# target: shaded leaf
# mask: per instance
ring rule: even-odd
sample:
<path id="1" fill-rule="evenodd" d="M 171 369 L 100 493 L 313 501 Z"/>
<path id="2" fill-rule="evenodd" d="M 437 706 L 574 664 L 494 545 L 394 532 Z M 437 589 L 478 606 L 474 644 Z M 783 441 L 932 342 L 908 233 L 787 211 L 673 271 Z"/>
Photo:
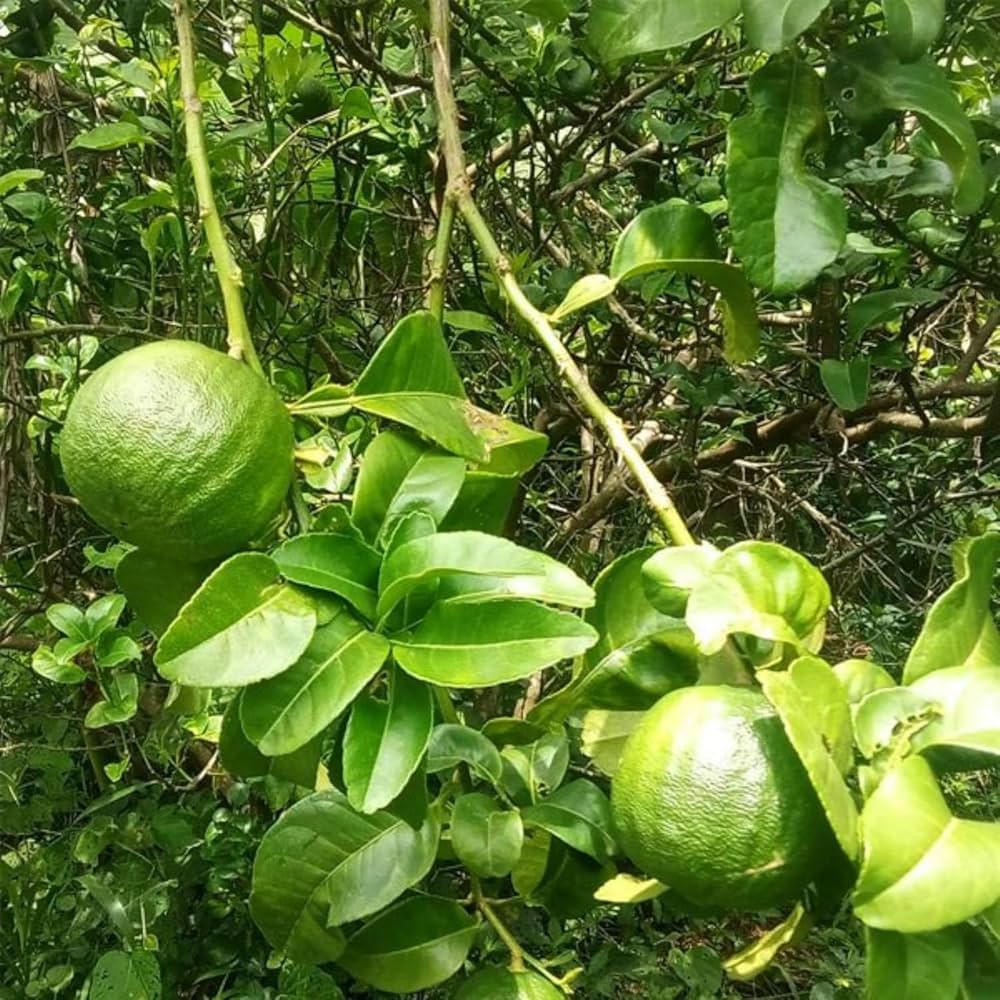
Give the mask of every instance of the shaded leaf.
<path id="1" fill-rule="evenodd" d="M 904 61 L 916 59 L 925 53 L 941 33 L 945 20 L 946 0 L 883 0 L 883 8 L 890 42 L 897 55 Z"/>
<path id="2" fill-rule="evenodd" d="M 141 127 L 131 122 L 117 122 L 98 126 L 76 135 L 70 144 L 69 148 L 105 151 L 117 149 L 127 145 L 144 142 L 148 139 L 147 135 Z"/>
<path id="3" fill-rule="evenodd" d="M 524 823 L 541 828 L 570 846 L 600 861 L 604 861 L 616 852 L 610 803 L 606 795 L 593 783 L 584 779 L 579 779 L 560 787 L 538 804 L 526 808 L 523 812 Z"/>
<path id="4" fill-rule="evenodd" d="M 461 968 L 476 936 L 478 925 L 457 902 L 429 897 L 415 897 L 403 901 L 375 918 L 354 934 L 349 940 L 347 948 L 337 961 L 355 978 L 376 988 L 390 993 L 405 994 L 427 989 L 446 980 Z"/>
<path id="5" fill-rule="evenodd" d="M 940 300 L 943 296 L 941 292 L 932 289 L 916 288 L 895 288 L 863 295 L 850 304 L 847 311 L 847 328 L 849 337 L 855 339 L 872 327 L 882 325 L 895 319 L 910 307 Z"/>
<path id="6" fill-rule="evenodd" d="M 866 996 L 871 1000 L 880 1000 L 891 997 L 895 1000 L 957 1000 L 962 979 L 964 952 L 961 930 L 953 927 L 925 934 L 904 934 L 867 927 L 866 932 Z"/>
<path id="7" fill-rule="evenodd" d="M 456 799 L 451 817 L 451 843 L 457 857 L 472 872 L 483 877 L 496 878 L 508 875 L 520 857 L 524 836 L 521 814 L 516 810 L 503 809 L 490 795 L 478 793 L 464 794 Z"/>
<path id="8" fill-rule="evenodd" d="M 836 359 L 824 359 L 820 365 L 820 376 L 823 384 L 833 402 L 841 409 L 849 412 L 857 409 L 867 403 L 871 370 L 871 362 L 867 356 L 861 356 L 849 361 L 843 361 Z"/>
<path id="9" fill-rule="evenodd" d="M 467 726 L 455 724 L 444 724 L 434 727 L 427 750 L 427 773 L 434 773 L 452 769 L 465 762 L 474 772 L 495 784 L 499 783 L 502 773 L 502 765 L 500 753 L 495 744 L 479 732 Z"/>
<path id="10" fill-rule="evenodd" d="M 115 581 L 125 596 L 130 607 L 155 635 L 163 634 L 182 607 L 199 588 L 211 571 L 212 564 L 177 563 L 133 548 L 122 558 L 115 570 Z"/>
<path id="11" fill-rule="evenodd" d="M 728 184 L 729 210 L 735 248 L 754 284 L 777 293 L 793 292 L 808 283 L 837 258 L 846 237 L 846 208 L 841 191 L 807 171 L 805 156 L 813 147 L 827 139 L 829 132 L 821 80 L 814 70 L 792 55 L 776 57 L 751 77 L 749 95 L 754 111 L 731 122 L 728 133 Z"/>
<path id="12" fill-rule="evenodd" d="M 159 964 L 155 955 L 148 951 L 109 951 L 100 956 L 91 973 L 89 1000 L 158 1000 L 161 996 L 161 977 Z"/>
<path id="13" fill-rule="evenodd" d="M 744 28 L 748 39 L 753 46 L 770 53 L 778 53 L 808 28 L 829 5 L 830 0 L 743 0 Z"/>

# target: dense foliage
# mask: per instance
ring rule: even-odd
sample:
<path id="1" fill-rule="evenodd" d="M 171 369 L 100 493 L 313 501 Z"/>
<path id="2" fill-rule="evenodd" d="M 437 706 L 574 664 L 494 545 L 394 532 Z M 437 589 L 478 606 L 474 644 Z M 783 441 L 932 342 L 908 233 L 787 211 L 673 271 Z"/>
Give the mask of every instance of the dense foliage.
<path id="1" fill-rule="evenodd" d="M 212 997 L 473 996 L 526 987 L 586 997 L 775 997 L 984 1000 L 1000 993 L 1000 838 L 992 773 L 1000 753 L 1000 639 L 990 611 L 998 544 L 998 174 L 1000 146 L 995 0 L 557 0 L 209 2 L 9 0 L 0 4 L 4 107 L 0 152 L 0 997 Z M 621 851 L 609 792 L 625 741 L 660 697 L 698 682 L 760 685 L 837 844 L 800 899 L 758 914 L 711 911 L 654 880 Z M 93 373 L 138 345 L 179 337 L 227 351 L 276 387 L 294 421 L 297 477 L 285 508 L 251 544 L 225 544 L 205 562 L 123 541 L 63 471 L 63 426 L 86 440 L 87 483 L 114 494 L 123 473 L 139 499 L 162 484 L 162 450 L 182 477 L 184 438 L 104 447 L 99 417 L 66 418 Z"/>

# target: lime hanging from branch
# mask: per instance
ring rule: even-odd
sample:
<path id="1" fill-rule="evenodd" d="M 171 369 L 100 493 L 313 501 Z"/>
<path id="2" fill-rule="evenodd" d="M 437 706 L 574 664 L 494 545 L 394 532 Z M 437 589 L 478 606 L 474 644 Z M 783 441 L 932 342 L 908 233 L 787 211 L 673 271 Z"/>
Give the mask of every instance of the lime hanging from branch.
<path id="1" fill-rule="evenodd" d="M 171 340 L 141 346 L 117 356 L 88 379 L 71 405 L 60 440 L 60 454 L 66 480 L 86 512 L 105 529 L 143 549 L 182 561 L 198 561 L 228 555 L 264 533 L 280 510 L 293 476 L 293 432 L 290 418 L 279 397 L 264 379 L 236 359 L 197 343 Z"/>
<path id="2" fill-rule="evenodd" d="M 627 742 L 612 787 L 612 808 L 618 839 L 627 856 L 643 870 L 701 908 L 750 911 L 766 909 L 796 900 L 807 886 L 842 857 L 805 770 L 770 703 L 758 689 L 719 685 L 683 688 L 664 697 L 648 713 Z"/>

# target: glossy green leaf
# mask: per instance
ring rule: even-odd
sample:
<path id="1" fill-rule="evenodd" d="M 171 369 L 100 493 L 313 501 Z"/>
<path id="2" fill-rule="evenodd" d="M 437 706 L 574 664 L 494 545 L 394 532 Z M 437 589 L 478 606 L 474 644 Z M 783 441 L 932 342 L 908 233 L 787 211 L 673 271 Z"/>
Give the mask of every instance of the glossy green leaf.
<path id="1" fill-rule="evenodd" d="M 230 774 L 243 778 L 271 776 L 310 789 L 316 788 L 322 749 L 322 736 L 317 736 L 293 752 L 277 756 L 266 756 L 249 740 L 243 729 L 241 719 L 241 704 L 245 688 L 226 707 L 221 726 L 219 740 L 220 763 Z"/>
<path id="2" fill-rule="evenodd" d="M 380 910 L 425 876 L 433 864 L 440 833 L 440 817 L 434 812 L 419 830 L 385 812 L 363 817 L 350 807 L 345 796 L 334 788 L 309 796 L 287 810 L 262 838 L 254 862 L 250 902 L 251 914 L 271 945 L 295 961 L 311 964 L 335 960 L 344 948 L 344 936 L 336 927 Z"/>
<path id="3" fill-rule="evenodd" d="M 155 635 L 162 635 L 184 605 L 197 590 L 211 571 L 212 565 L 173 562 L 134 548 L 122 558 L 115 570 L 115 579 L 118 587 L 124 594 L 132 610 Z"/>
<path id="4" fill-rule="evenodd" d="M 683 619 L 691 590 L 706 577 L 720 554 L 714 546 L 705 544 L 669 547 L 657 551 L 642 565 L 641 574 L 644 594 L 652 606 L 664 614 Z"/>
<path id="5" fill-rule="evenodd" d="M 975 770 L 996 767 L 1000 762 L 1000 665 L 985 667 L 959 667 L 936 671 L 915 682 L 910 690 L 932 702 L 934 710 L 927 724 L 912 736 L 911 743 L 914 750 L 926 755 L 938 770 Z"/>
<path id="6" fill-rule="evenodd" d="M 861 659 L 850 659 L 834 665 L 833 670 L 845 691 L 849 702 L 852 706 L 858 703 L 866 696 L 874 691 L 894 687 L 896 683 L 890 674 L 877 664 Z"/>
<path id="7" fill-rule="evenodd" d="M 807 171 L 806 153 L 827 138 L 829 131 L 820 78 L 815 71 L 792 55 L 774 58 L 751 78 L 748 91 L 754 111 L 731 122 L 728 134 L 728 181 L 729 211 L 735 248 L 753 284 L 780 294 L 794 291 L 809 283 L 838 256 L 846 236 L 846 209 L 841 191 Z"/>
<path id="8" fill-rule="evenodd" d="M 394 421 L 415 430 L 448 451 L 476 462 L 485 462 L 489 456 L 488 448 L 478 431 L 485 419 L 482 411 L 466 400 L 455 396 L 421 390 L 398 391 L 352 396 L 349 403 L 358 409 Z"/>
<path id="9" fill-rule="evenodd" d="M 749 41 L 754 47 L 770 53 L 778 53 L 811 26 L 829 5 L 831 0 L 743 0 L 744 29 Z"/>
<path id="10" fill-rule="evenodd" d="M 548 437 L 544 434 L 528 428 L 510 419 L 487 413 L 489 419 L 478 429 L 489 450 L 489 461 L 478 466 L 476 470 L 506 476 L 518 476 L 533 468 L 544 455 L 548 444 Z"/>
<path id="11" fill-rule="evenodd" d="M 498 535 L 504 533 L 520 484 L 520 475 L 501 475 L 477 471 L 468 471 L 465 476 L 460 490 L 452 506 L 440 526 L 443 531 L 473 530 Z"/>
<path id="12" fill-rule="evenodd" d="M 122 723 L 134 717 L 138 708 L 138 678 L 133 674 L 118 671 L 108 675 L 104 683 L 104 697 L 92 705 L 85 716 L 83 725 L 88 728 L 95 728 Z"/>
<path id="13" fill-rule="evenodd" d="M 0 197 L 13 190 L 34 181 L 44 179 L 45 171 L 35 168 L 22 168 L 5 172 L 0 177 Z"/>
<path id="14" fill-rule="evenodd" d="M 486 878 L 497 878 L 507 876 L 519 859 L 524 839 L 522 819 L 519 811 L 502 808 L 491 796 L 479 793 L 469 793 L 456 798 L 451 819 L 451 843 L 457 857 L 473 873 Z"/>
<path id="15" fill-rule="evenodd" d="M 854 714 L 855 737 L 858 748 L 865 757 L 872 759 L 883 750 L 892 747 L 894 743 L 906 740 L 926 723 L 934 712 L 933 704 L 929 698 L 910 688 L 894 686 L 876 690 L 865 696 L 857 705 Z"/>
<path id="16" fill-rule="evenodd" d="M 317 622 L 314 604 L 298 590 L 278 582 L 278 566 L 269 556 L 253 553 L 242 553 L 230 558 L 211 574 L 181 610 L 160 641 L 154 660 L 161 674 L 168 679 L 193 687 L 242 686 L 271 677 L 290 667 L 307 648 Z"/>
<path id="17" fill-rule="evenodd" d="M 541 802 L 523 809 L 523 820 L 527 824 L 541 828 L 570 846 L 600 861 L 605 860 L 618 851 L 614 837 L 610 802 L 605 794 L 593 783 L 584 779 L 579 779 L 560 787 Z"/>
<path id="18" fill-rule="evenodd" d="M 162 994 L 160 967 L 155 954 L 149 951 L 138 950 L 129 952 L 119 951 L 105 952 L 98 960 L 91 973 L 88 1000 L 159 1000 Z"/>
<path id="19" fill-rule="evenodd" d="M 845 693 L 831 668 L 822 660 L 810 656 L 798 658 L 786 671 L 763 671 L 758 675 L 765 694 L 776 710 L 788 739 L 802 762 L 837 840 L 848 859 L 856 858 L 859 850 L 857 809 L 844 777 L 852 763 L 852 732 L 850 712 Z"/>
<path id="20" fill-rule="evenodd" d="M 788 644 L 800 652 L 814 652 L 820 648 L 825 632 L 825 621 L 831 600 L 830 590 L 821 573 L 801 555 L 781 545 L 765 542 L 743 542 L 726 549 L 714 564 L 709 576 L 693 590 L 688 601 L 686 621 L 703 653 L 710 654 L 721 649 L 730 635 L 740 633 Z"/>
<path id="21" fill-rule="evenodd" d="M 502 763 L 500 753 L 495 744 L 481 733 L 467 726 L 456 724 L 444 724 L 434 727 L 428 747 L 426 768 L 429 774 L 456 768 L 461 763 L 467 764 L 477 776 L 481 776 L 495 784 L 499 783 L 502 773 Z"/>
<path id="22" fill-rule="evenodd" d="M 437 319 L 429 312 L 419 311 L 402 319 L 384 339 L 355 385 L 354 394 L 358 396 L 379 395 L 402 392 L 426 392 L 464 399 L 466 393 Z"/>
<path id="23" fill-rule="evenodd" d="M 890 43 L 901 60 L 908 61 L 918 58 L 924 54 L 939 36 L 944 26 L 946 9 L 945 0 L 883 0 L 883 7 Z"/>
<path id="24" fill-rule="evenodd" d="M 570 751 L 568 740 L 561 733 L 548 733 L 531 743 L 520 746 L 505 746 L 501 752 L 503 767 L 503 786 L 509 797 L 518 804 L 525 806 L 535 804 L 547 793 L 553 791 L 562 783 L 569 765 Z"/>
<path id="25" fill-rule="evenodd" d="M 356 538 L 341 533 L 312 533 L 297 536 L 283 543 L 274 550 L 272 556 L 282 575 L 291 582 L 332 593 L 344 599 L 367 618 L 374 618 L 377 582 L 381 559 L 377 551 Z"/>
<path id="26" fill-rule="evenodd" d="M 350 804 L 360 812 L 369 813 L 389 805 L 401 792 L 423 759 L 433 727 L 433 701 L 430 689 L 423 683 L 396 669 L 391 675 L 388 702 L 365 696 L 355 702 L 345 733 L 343 755 L 343 774 Z"/>
<path id="27" fill-rule="evenodd" d="M 784 921 L 769 930 L 751 944 L 726 960 L 723 965 L 728 977 L 734 980 L 745 982 L 752 981 L 773 963 L 783 948 L 796 944 L 805 936 L 812 924 L 812 919 L 800 902 Z"/>
<path id="28" fill-rule="evenodd" d="M 991 533 L 959 542 L 952 553 L 956 582 L 937 599 L 927 615 L 922 629 L 908 656 L 904 669 L 904 682 L 910 684 L 935 670 L 963 666 L 1000 665 L 1000 635 L 994 622 L 991 610 L 992 585 L 1000 552 L 1000 533 Z"/>
<path id="29" fill-rule="evenodd" d="M 591 46 L 602 61 L 607 62 L 662 51 L 686 44 L 722 26 L 739 13 L 741 0 L 702 0 L 698 3 L 685 3 L 680 0 L 593 0 L 588 21 L 588 35 Z"/>
<path id="30" fill-rule="evenodd" d="M 615 292 L 618 282 L 603 274 L 591 274 L 583 277 L 574 283 L 566 294 L 562 302 L 549 316 L 552 324 L 558 324 L 570 316 L 592 304 L 603 300 Z"/>
<path id="31" fill-rule="evenodd" d="M 863 333 L 872 328 L 895 320 L 907 309 L 917 305 L 938 301 L 943 297 L 941 292 L 932 289 L 918 288 L 895 288 L 864 295 L 852 302 L 847 311 L 847 324 L 848 336 L 853 339 L 860 337 Z"/>
<path id="32" fill-rule="evenodd" d="M 477 532 L 449 532 L 435 534 L 411 541 L 395 549 L 386 559 L 379 578 L 378 617 L 383 618 L 414 589 L 443 577 L 452 577 L 447 597 L 460 595 L 464 598 L 503 594 L 577 607 L 593 605 L 594 595 L 590 587 L 566 566 L 549 557 L 504 539 Z"/>
<path id="33" fill-rule="evenodd" d="M 759 347 L 760 333 L 753 293 L 743 273 L 737 268 L 724 262 L 717 243 L 711 218 L 702 210 L 678 199 L 642 211 L 626 228 L 617 241 L 611 263 L 611 277 L 620 282 L 651 272 L 666 270 L 689 274 L 710 284 L 721 293 L 721 310 L 724 322 L 724 353 L 729 362 L 738 363 L 751 359 Z"/>
<path id="34" fill-rule="evenodd" d="M 841 409 L 849 412 L 857 409 L 867 403 L 871 371 L 871 362 L 867 356 L 861 356 L 849 361 L 842 361 L 838 359 L 824 359 L 820 365 L 820 378 L 831 400 Z"/>
<path id="35" fill-rule="evenodd" d="M 367 540 L 373 544 L 384 538 L 384 530 L 409 512 L 424 511 L 440 524 L 459 494 L 465 473 L 465 460 L 429 448 L 408 434 L 394 431 L 380 433 L 366 450 L 360 464 L 352 506 L 352 519 Z"/>
<path id="36" fill-rule="evenodd" d="M 69 148 L 105 151 L 113 150 L 132 144 L 145 142 L 148 138 L 146 133 L 138 124 L 123 121 L 115 123 L 104 124 L 80 133 L 73 138 Z"/>
<path id="37" fill-rule="evenodd" d="M 337 961 L 355 978 L 380 990 L 397 994 L 408 994 L 427 989 L 445 981 L 460 969 L 470 950 L 478 930 L 477 922 L 456 902 L 432 897 L 415 897 L 403 901 L 375 918 L 350 938 L 347 948 Z"/>
<path id="38" fill-rule="evenodd" d="M 526 677 L 543 668 L 583 653 L 597 641 L 597 634 L 591 627 L 574 615 L 525 600 L 497 599 L 477 602 L 461 600 L 438 602 L 413 633 L 393 640 L 394 653 L 400 665 L 413 676 L 436 684 L 454 687 L 485 687 Z"/>
<path id="39" fill-rule="evenodd" d="M 862 813 L 863 861 L 853 900 L 855 914 L 870 927 L 910 934 L 936 931 L 971 918 L 1000 899 L 1000 824 L 958 819 L 951 813 L 928 763 L 920 756 L 910 757 L 888 772 L 870 797 Z"/>
<path id="40" fill-rule="evenodd" d="M 389 643 L 384 637 L 371 633 L 346 610 L 342 610 L 328 623 L 317 629 L 308 647 L 296 663 L 279 675 L 246 688 L 242 694 L 241 719 L 244 731 L 263 753 L 273 755 L 290 753 L 313 738 L 343 713 L 377 673 L 388 655 Z"/>
<path id="41" fill-rule="evenodd" d="M 953 927 L 924 934 L 904 934 L 867 927 L 865 935 L 866 949 L 866 997 L 870 1000 L 882 1000 L 890 997 L 894 1000 L 957 1000 L 962 979 L 964 960 L 964 948 L 961 929 Z"/>
<path id="42" fill-rule="evenodd" d="M 591 710 L 584 715 L 581 736 L 581 751 L 592 760 L 605 775 L 612 776 L 616 773 L 625 744 L 631 735 L 639 725 L 645 713 L 640 711 L 617 711 Z"/>
<path id="43" fill-rule="evenodd" d="M 976 212 L 982 203 L 985 193 L 985 184 L 975 133 L 943 71 L 928 56 L 908 63 L 901 62 L 886 37 L 862 41 L 836 54 L 828 68 L 826 80 L 828 89 L 846 117 L 863 127 L 874 121 L 878 121 L 889 111 L 914 113 L 952 172 L 954 187 L 954 208 L 959 214 L 966 215 Z"/>

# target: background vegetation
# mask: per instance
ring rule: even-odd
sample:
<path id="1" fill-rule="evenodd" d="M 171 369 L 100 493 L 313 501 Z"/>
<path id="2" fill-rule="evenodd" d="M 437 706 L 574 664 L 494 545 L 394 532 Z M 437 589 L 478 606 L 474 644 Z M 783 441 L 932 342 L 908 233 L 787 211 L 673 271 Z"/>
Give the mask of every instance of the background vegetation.
<path id="1" fill-rule="evenodd" d="M 679 196 L 712 216 L 723 253 L 744 264 L 758 292 L 761 349 L 737 367 L 720 356 L 723 317 L 711 288 L 679 272 L 653 273 L 562 324 L 566 344 L 672 491 L 693 530 L 721 546 L 743 538 L 775 539 L 800 550 L 824 570 L 835 592 L 832 649 L 898 670 L 923 614 L 950 577 L 949 547 L 959 535 L 996 526 L 1000 473 L 996 330 L 1000 323 L 997 58 L 1000 6 L 993 0 L 952 0 L 932 53 L 973 127 L 982 167 L 982 197 L 961 197 L 973 153 L 942 158 L 932 113 L 886 96 L 842 51 L 885 30 L 881 5 L 835 0 L 795 45 L 802 63 L 823 69 L 828 92 L 806 116 L 799 166 L 821 204 L 784 222 L 844 231 L 811 263 L 801 244 L 772 262 L 735 212 L 741 135 L 730 127 L 767 104 L 747 83 L 767 59 L 742 18 L 676 48 L 609 60 L 586 0 L 477 0 L 455 4 L 451 63 L 474 194 L 532 304 L 551 313 L 580 276 L 607 270 L 617 237 L 640 210 Z M 294 789 L 278 779 L 232 780 L 216 764 L 217 706 L 193 714 L 161 711 L 164 691 L 134 626 L 111 616 L 102 643 L 137 661 L 143 681 L 136 715 L 85 728 L 95 691 L 49 683 L 31 669 L 32 653 L 59 638 L 44 610 L 59 601 L 84 609 L 115 589 L 111 571 L 122 553 L 68 497 L 58 462 L 59 426 L 84 374 L 120 351 L 149 339 L 182 336 L 223 345 L 222 307 L 186 158 L 172 11 L 158 0 L 2 2 L 0 137 L 0 975 L 0 997 L 84 996 L 103 953 L 140 944 L 157 952 L 166 996 L 336 997 L 331 974 L 273 965 L 245 907 L 253 850 Z M 198 5 L 199 87 L 218 202 L 242 270 L 250 328 L 270 376 L 289 399 L 326 374 L 335 383 L 354 379 L 387 331 L 423 300 L 447 175 L 439 153 L 424 5 L 408 1 L 254 3 Z M 603 439 L 505 301 L 477 245 L 458 226 L 447 265 L 447 336 L 473 400 L 549 435 L 550 452 L 525 482 L 508 533 L 558 557 L 586 577 L 659 532 Z M 661 902 L 560 920 L 533 909 L 518 931 L 539 953 L 576 955 L 583 997 L 859 997 L 863 963 L 856 934 L 836 918 L 752 985 L 724 984 L 719 959 L 758 931 L 753 921 L 681 921 Z M 373 434 L 370 420 L 355 414 L 313 454 L 307 501 L 314 509 L 350 494 L 354 459 Z M 966 808 L 993 819 L 993 785 L 977 773 L 953 789 Z M 486 715 L 541 693 L 531 688 L 479 706 Z"/>

